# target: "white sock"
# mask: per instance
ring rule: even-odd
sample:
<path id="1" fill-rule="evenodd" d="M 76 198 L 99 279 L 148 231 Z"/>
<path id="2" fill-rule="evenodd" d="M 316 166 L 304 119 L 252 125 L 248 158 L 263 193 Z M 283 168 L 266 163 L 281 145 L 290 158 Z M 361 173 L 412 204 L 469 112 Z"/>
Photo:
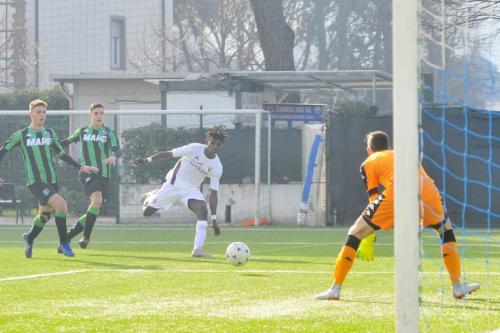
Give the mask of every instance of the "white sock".
<path id="1" fill-rule="evenodd" d="M 206 238 L 208 221 L 204 220 L 198 220 L 196 226 L 196 232 L 194 240 L 194 249 L 197 250 L 203 247 Z"/>

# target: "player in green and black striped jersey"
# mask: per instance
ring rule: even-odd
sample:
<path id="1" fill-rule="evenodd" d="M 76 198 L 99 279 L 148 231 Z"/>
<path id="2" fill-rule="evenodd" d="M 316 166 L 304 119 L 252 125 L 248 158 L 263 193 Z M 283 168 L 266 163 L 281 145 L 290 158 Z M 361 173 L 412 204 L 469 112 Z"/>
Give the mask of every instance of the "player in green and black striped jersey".
<path id="1" fill-rule="evenodd" d="M 30 126 L 16 132 L 0 147 L 0 162 L 6 153 L 17 147 L 21 150 L 27 179 L 27 184 L 30 191 L 39 201 L 39 213 L 35 218 L 33 226 L 29 233 L 22 234 L 25 242 L 25 256 L 31 259 L 33 242 L 50 218 L 53 211 L 55 211 L 55 221 L 59 235 L 62 252 L 67 256 L 74 256 L 67 237 L 66 215 L 68 210 L 66 201 L 58 193 L 58 187 L 56 171 L 53 161 L 54 154 L 67 163 L 79 169 L 81 173 L 91 174 L 93 172 L 99 172 L 98 168 L 91 166 L 82 166 L 65 153 L 54 130 L 44 127 L 47 103 L 38 99 L 31 102 L 29 108 Z"/>
<path id="2" fill-rule="evenodd" d="M 68 239 L 70 240 L 83 231 L 83 236 L 79 242 L 80 247 L 85 249 L 88 245 L 93 227 L 103 203 L 106 199 L 111 171 L 111 167 L 115 166 L 116 160 L 121 154 L 117 137 L 115 131 L 104 125 L 104 108 L 102 104 L 91 104 L 89 110 L 90 125 L 79 128 L 69 137 L 60 142 L 64 146 L 77 142 L 81 142 L 80 159 L 80 163 L 93 166 L 99 168 L 99 172 L 91 175 L 85 174 L 80 174 L 80 181 L 84 189 L 85 195 L 89 197 L 90 204 L 86 213 L 80 217 L 78 221 L 68 234 Z"/>

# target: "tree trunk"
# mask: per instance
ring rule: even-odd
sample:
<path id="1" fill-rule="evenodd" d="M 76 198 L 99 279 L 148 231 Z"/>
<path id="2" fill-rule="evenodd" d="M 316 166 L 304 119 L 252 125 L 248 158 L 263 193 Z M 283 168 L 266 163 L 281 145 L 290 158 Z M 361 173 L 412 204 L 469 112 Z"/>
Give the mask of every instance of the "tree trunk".
<path id="1" fill-rule="evenodd" d="M 329 56 L 327 52 L 327 36 L 325 28 L 325 10 L 326 6 L 324 1 L 316 1 L 315 3 L 314 14 L 316 25 L 315 29 L 316 33 L 316 37 L 318 44 L 318 69 L 323 70 L 327 69 L 328 64 L 329 60 Z"/>
<path id="2" fill-rule="evenodd" d="M 274 70 L 295 70 L 293 53 L 294 43 L 294 32 L 285 21 L 281 0 L 250 0 L 257 27 L 260 43 L 264 54 L 265 62 L 265 69 L 269 71 Z"/>
<path id="3" fill-rule="evenodd" d="M 377 19 L 379 23 L 378 26 L 382 34 L 383 58 L 383 63 L 381 68 L 386 71 L 390 73 L 392 72 L 392 14 L 392 2 L 388 0 L 381 3 L 378 11 L 378 15 Z"/>
<path id="4" fill-rule="evenodd" d="M 339 12 L 336 23 L 337 27 L 337 59 L 338 57 L 337 67 L 339 70 L 350 69 L 349 66 L 349 58 L 348 51 L 349 53 L 347 30 L 348 19 L 350 15 L 353 6 L 350 1 L 341 1 L 339 4 Z"/>
<path id="5" fill-rule="evenodd" d="M 295 70 L 293 51 L 295 34 L 285 20 L 283 8 L 281 0 L 250 0 L 255 19 L 260 43 L 265 59 L 265 69 L 268 71 L 291 71 Z M 293 93 L 287 95 L 282 101 L 286 103 L 300 103 L 300 97 L 299 93 Z"/>

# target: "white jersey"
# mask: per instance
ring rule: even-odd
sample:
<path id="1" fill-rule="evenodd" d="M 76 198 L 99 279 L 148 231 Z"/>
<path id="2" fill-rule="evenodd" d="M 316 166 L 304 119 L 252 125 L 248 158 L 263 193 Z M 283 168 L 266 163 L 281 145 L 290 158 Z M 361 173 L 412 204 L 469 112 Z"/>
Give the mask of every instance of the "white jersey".
<path id="1" fill-rule="evenodd" d="M 172 150 L 173 157 L 181 157 L 174 166 L 167 174 L 165 178 L 168 183 L 177 187 L 188 188 L 198 187 L 206 177 L 210 177 L 210 188 L 214 190 L 219 190 L 219 183 L 223 170 L 219 157 L 216 155 L 213 159 L 209 159 L 205 154 L 206 145 L 197 143 L 192 143 Z"/>

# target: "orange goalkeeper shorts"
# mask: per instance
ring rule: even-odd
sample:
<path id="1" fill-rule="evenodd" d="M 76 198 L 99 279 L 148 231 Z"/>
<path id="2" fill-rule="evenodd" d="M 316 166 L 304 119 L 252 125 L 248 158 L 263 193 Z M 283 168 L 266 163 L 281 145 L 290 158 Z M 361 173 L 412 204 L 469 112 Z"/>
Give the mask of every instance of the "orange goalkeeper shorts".
<path id="1" fill-rule="evenodd" d="M 445 219 L 446 213 L 443 205 L 441 195 L 431 179 L 424 179 L 421 184 L 421 199 L 419 203 L 419 222 L 422 227 L 427 227 L 441 223 Z M 375 229 L 389 230 L 393 228 L 394 222 L 394 202 L 393 189 L 389 187 L 367 206 L 362 215 L 364 220 Z"/>

